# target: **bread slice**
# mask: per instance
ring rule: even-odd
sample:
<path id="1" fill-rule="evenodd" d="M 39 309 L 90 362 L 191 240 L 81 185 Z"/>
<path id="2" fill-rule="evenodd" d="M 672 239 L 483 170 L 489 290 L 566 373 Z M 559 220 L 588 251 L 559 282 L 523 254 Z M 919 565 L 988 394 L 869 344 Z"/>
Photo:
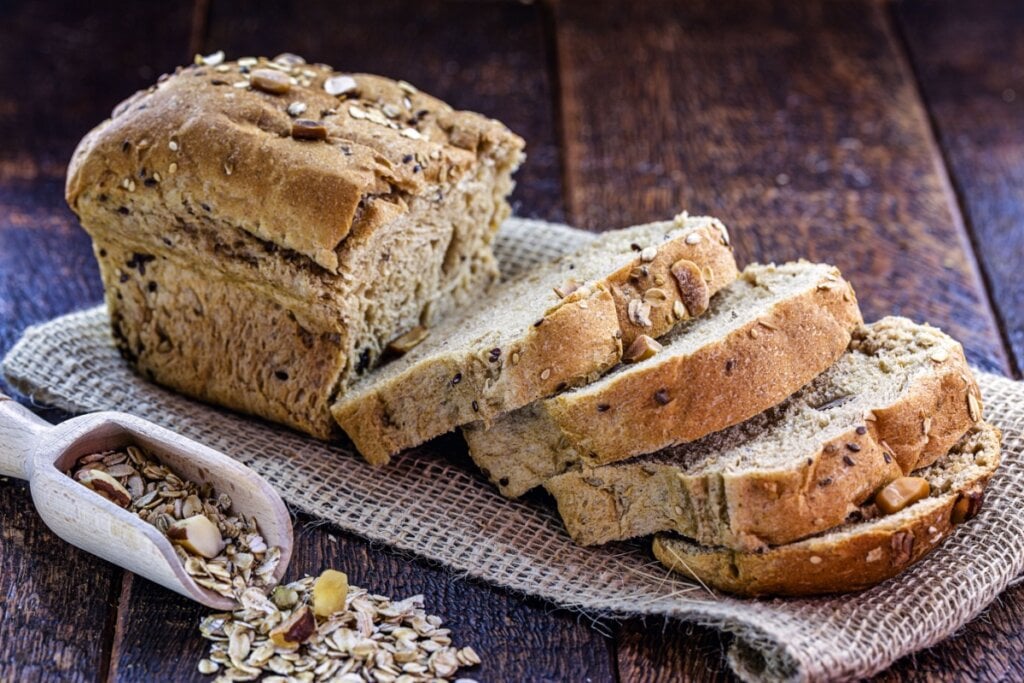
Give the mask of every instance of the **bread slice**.
<path id="1" fill-rule="evenodd" d="M 737 270 L 725 227 L 715 219 L 683 216 L 675 219 L 606 233 L 581 250 L 507 284 L 481 306 L 432 330 L 428 340 L 356 385 L 331 408 L 334 416 L 368 462 L 383 465 L 392 455 L 474 420 L 485 420 L 571 386 L 591 382 L 617 363 L 623 350 L 639 335 L 661 336 L 681 320 L 705 311 L 710 296 L 735 279 Z"/>
<path id="2" fill-rule="evenodd" d="M 931 487 L 930 496 L 891 515 L 880 516 L 875 504 L 866 505 L 858 514 L 866 518 L 799 542 L 770 548 L 762 553 L 737 552 L 726 548 L 701 546 L 687 539 L 668 535 L 656 535 L 653 545 L 654 554 L 666 566 L 717 589 L 746 596 L 775 595 L 799 596 L 860 590 L 877 584 L 896 575 L 923 557 L 951 535 L 954 526 L 973 517 L 980 510 L 984 489 L 1000 462 L 1000 434 L 998 428 L 983 422 L 964 436 L 946 456 L 914 474 L 928 480 Z"/>
<path id="3" fill-rule="evenodd" d="M 545 399 L 499 417 L 489 426 L 480 421 L 462 428 L 474 460 L 505 495 L 515 497 L 578 464 L 598 466 L 695 439 L 738 423 L 784 400 L 832 364 L 847 349 L 852 331 L 862 320 L 853 291 L 834 267 L 803 262 L 781 265 L 750 265 L 739 278 L 714 297 L 706 314 L 680 325 L 662 339 L 663 349 L 645 361 L 621 366 L 592 384 Z"/>
<path id="4" fill-rule="evenodd" d="M 547 480 L 545 487 L 557 499 L 558 509 L 571 535 L 578 543 L 593 544 L 674 530 L 705 545 L 720 545 L 747 551 L 788 543 L 837 526 L 879 487 L 902 474 L 927 465 L 946 452 L 981 416 L 980 393 L 967 365 L 960 344 L 937 329 L 892 316 L 856 329 L 848 351 L 830 368 L 786 402 L 739 425 L 697 441 L 626 462 L 598 467 L 585 466 Z"/>
<path id="5" fill-rule="evenodd" d="M 328 408 L 336 395 L 373 367 L 390 341 L 417 326 L 427 326 L 480 298 L 500 277 L 491 246 L 500 223 L 508 216 L 513 173 L 523 158 L 523 141 L 500 123 L 475 113 L 458 111 L 407 84 L 368 74 L 341 74 L 322 64 L 306 64 L 295 55 L 188 65 L 128 99 L 81 141 L 68 168 L 66 199 L 94 241 L 115 339 L 124 356 L 148 378 L 192 396 L 282 423 L 324 439 L 339 433 Z"/>

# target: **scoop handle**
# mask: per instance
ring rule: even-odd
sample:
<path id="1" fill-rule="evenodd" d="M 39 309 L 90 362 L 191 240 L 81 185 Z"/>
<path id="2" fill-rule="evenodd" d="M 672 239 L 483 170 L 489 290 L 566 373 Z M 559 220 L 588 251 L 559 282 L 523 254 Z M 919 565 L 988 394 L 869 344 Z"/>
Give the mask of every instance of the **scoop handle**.
<path id="1" fill-rule="evenodd" d="M 0 391 L 0 475 L 22 479 L 28 479 L 31 472 L 31 454 L 44 431 L 51 425 Z"/>

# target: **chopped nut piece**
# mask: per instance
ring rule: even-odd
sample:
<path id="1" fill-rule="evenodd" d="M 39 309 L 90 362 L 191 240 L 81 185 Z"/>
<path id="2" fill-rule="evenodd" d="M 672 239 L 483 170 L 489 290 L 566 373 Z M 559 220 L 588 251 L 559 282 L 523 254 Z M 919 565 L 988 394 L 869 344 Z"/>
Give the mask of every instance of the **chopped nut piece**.
<path id="1" fill-rule="evenodd" d="M 675 279 L 680 293 L 680 297 L 686 309 L 690 316 L 698 316 L 707 310 L 710 300 L 709 290 L 699 267 L 691 261 L 685 259 L 681 259 L 672 264 L 670 271 Z"/>
<path id="2" fill-rule="evenodd" d="M 936 350 L 932 353 L 930 357 L 933 362 L 941 363 L 947 360 L 949 356 L 947 351 L 941 348 Z"/>
<path id="3" fill-rule="evenodd" d="M 926 497 L 930 494 L 930 485 L 926 479 L 919 477 L 900 477 L 883 488 L 875 497 L 875 504 L 886 514 L 893 514 Z"/>
<path id="4" fill-rule="evenodd" d="M 673 313 L 676 318 L 681 320 L 687 316 L 687 312 L 684 304 L 680 300 L 676 300 L 673 304 Z"/>
<path id="5" fill-rule="evenodd" d="M 250 80 L 251 85 L 255 88 L 271 94 L 280 95 L 289 92 L 291 84 L 289 77 L 282 72 L 271 69 L 258 69 L 252 72 Z"/>
<path id="6" fill-rule="evenodd" d="M 346 574 L 332 569 L 328 569 L 321 573 L 314 583 L 312 590 L 313 602 L 313 611 L 316 616 L 327 617 L 345 609 L 348 590 L 348 580 Z"/>
<path id="7" fill-rule="evenodd" d="M 209 659 L 204 658 L 199 661 L 198 670 L 201 674 L 207 675 L 215 673 L 220 667 L 220 665 Z"/>
<path id="8" fill-rule="evenodd" d="M 653 324 L 650 318 L 651 305 L 638 299 L 631 299 L 627 305 L 627 315 L 630 321 L 637 325 L 644 327 L 649 327 Z"/>
<path id="9" fill-rule="evenodd" d="M 209 55 L 204 56 L 199 54 L 195 55 L 195 65 L 216 66 L 222 64 L 225 58 L 225 54 L 223 50 L 220 50 Z"/>
<path id="10" fill-rule="evenodd" d="M 983 505 L 984 491 L 973 491 L 969 492 L 961 493 L 958 497 L 951 512 L 951 521 L 953 525 L 960 524 L 974 518 L 980 511 Z"/>
<path id="11" fill-rule="evenodd" d="M 293 53 L 286 53 L 288 52 L 277 55 L 272 61 L 276 63 L 291 67 L 292 66 L 297 66 L 306 64 L 306 60 L 302 57 Z"/>
<path id="12" fill-rule="evenodd" d="M 131 504 L 132 498 L 128 490 L 113 477 L 105 472 L 98 469 L 80 470 L 75 477 L 79 482 L 120 507 L 126 508 Z"/>
<path id="13" fill-rule="evenodd" d="M 982 412 L 982 408 L 980 403 L 973 393 L 968 393 L 967 400 L 969 415 L 972 421 L 976 422 L 980 419 Z"/>
<path id="14" fill-rule="evenodd" d="M 644 291 L 643 300 L 653 306 L 656 306 L 668 300 L 668 296 L 664 290 L 656 287 Z"/>
<path id="15" fill-rule="evenodd" d="M 574 278 L 568 278 L 565 282 L 558 286 L 553 288 L 554 293 L 560 298 L 565 298 L 577 290 L 582 286 L 581 282 Z"/>
<path id="16" fill-rule="evenodd" d="M 912 557 L 915 541 L 915 537 L 913 533 L 908 531 L 898 531 L 890 538 L 890 546 L 891 550 L 890 561 L 894 567 L 902 566 L 909 562 Z"/>
<path id="17" fill-rule="evenodd" d="M 663 349 L 662 345 L 648 335 L 639 335 L 629 347 L 623 355 L 623 361 L 627 363 L 633 363 L 645 360 L 652 357 Z"/>
<path id="18" fill-rule="evenodd" d="M 204 515 L 195 515 L 195 516 L 173 522 L 167 529 L 167 536 L 176 544 L 181 546 L 188 552 L 210 559 L 216 557 L 224 547 L 224 542 L 218 527 Z"/>
<path id="19" fill-rule="evenodd" d="M 327 137 L 327 130 L 323 122 L 306 119 L 298 119 L 293 122 L 291 133 L 292 137 L 299 140 L 325 140 Z"/>
<path id="20" fill-rule="evenodd" d="M 293 101 L 288 105 L 286 110 L 289 115 L 293 117 L 297 117 L 302 115 L 307 109 L 307 105 L 305 103 L 297 101 Z"/>
<path id="21" fill-rule="evenodd" d="M 396 338 L 389 343 L 387 348 L 390 352 L 398 354 L 404 354 L 411 350 L 424 341 L 429 335 L 429 330 L 422 326 L 416 326 L 404 334 Z"/>
<path id="22" fill-rule="evenodd" d="M 330 95 L 337 96 L 348 94 L 357 90 L 358 86 L 355 80 L 351 76 L 340 75 L 333 76 L 325 80 L 323 87 L 326 92 Z"/>
<path id="23" fill-rule="evenodd" d="M 279 647 L 293 647 L 305 642 L 316 630 L 316 624 L 313 613 L 306 605 L 300 607 L 286 620 L 270 631 L 270 639 L 273 644 Z"/>

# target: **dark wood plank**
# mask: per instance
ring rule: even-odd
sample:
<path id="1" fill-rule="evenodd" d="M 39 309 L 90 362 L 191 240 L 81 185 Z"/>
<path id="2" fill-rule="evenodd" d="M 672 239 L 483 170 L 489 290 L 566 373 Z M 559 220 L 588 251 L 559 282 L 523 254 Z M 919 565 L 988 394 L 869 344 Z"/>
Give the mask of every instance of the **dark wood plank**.
<path id="1" fill-rule="evenodd" d="M 5 479 L 0 484 L 0 642 L 0 681 L 94 680 L 104 671 L 113 628 L 110 619 L 120 586 L 120 571 L 104 562 L 68 546 L 48 530 L 35 513 L 27 485 Z"/>
<path id="2" fill-rule="evenodd" d="M 932 648 L 900 660 L 896 665 L 874 679 L 878 683 L 900 683 L 904 681 L 952 682 L 965 681 L 1024 681 L 1024 632 L 1020 626 L 1024 621 L 1024 590 L 1018 586 L 1001 595 L 991 607 L 955 635 Z"/>
<path id="3" fill-rule="evenodd" d="M 628 622 L 621 628 L 618 643 L 618 667 L 620 680 L 632 683 L 672 683 L 679 681 L 706 683 L 735 680 L 724 659 L 729 638 L 713 629 L 670 621 L 664 623 L 651 620 L 647 622 Z"/>
<path id="4" fill-rule="evenodd" d="M 289 51 L 348 70 L 363 70 L 403 78 L 459 107 L 473 109 L 499 118 L 528 139 L 529 160 L 520 174 L 516 197 L 518 213 L 557 219 L 562 216 L 561 187 L 555 143 L 551 95 L 539 8 L 507 3 L 421 3 L 411 12 L 409 3 L 391 2 L 347 4 L 237 3 L 213 1 L 204 51 L 223 49 L 231 56 Z M 483 680 L 615 680 L 611 641 L 571 614 L 462 578 L 436 566 L 372 546 L 364 540 L 317 525 L 303 528 L 290 572 L 295 577 L 333 566 L 348 572 L 353 583 L 396 597 L 423 592 L 428 609 L 448 621 L 457 642 L 474 646 L 485 663 L 468 675 Z M 131 580 L 131 600 L 122 599 L 112 677 L 122 681 L 197 678 L 193 669 L 198 655 L 195 622 L 200 611 L 146 581 Z"/>
<path id="5" fill-rule="evenodd" d="M 551 608 L 535 600 L 510 599 L 503 591 L 466 579 L 418 560 L 375 547 L 359 538 L 301 516 L 296 521 L 296 549 L 286 580 L 332 568 L 347 571 L 351 583 L 397 599 L 423 593 L 427 612 L 441 616 L 452 631 L 453 642 L 459 646 L 471 645 L 484 659 L 479 667 L 461 670 L 459 674 L 484 681 L 513 681 L 614 680 L 607 644 L 597 639 L 594 651 L 580 648 L 578 616 Z M 111 681 L 209 680 L 197 673 L 196 665 L 206 649 L 196 627 L 205 610 L 144 580 L 132 577 L 121 600 L 131 602 L 131 610 L 121 610 Z"/>
<path id="6" fill-rule="evenodd" d="M 718 215 L 731 227 L 739 256 L 745 260 L 787 260 L 801 257 L 835 263 L 853 282 L 869 320 L 894 312 L 941 325 L 964 342 L 971 360 L 988 368 L 1007 369 L 1004 351 L 920 101 L 880 3 L 791 3 L 775 0 L 735 3 L 657 1 L 641 3 L 558 3 L 556 14 L 570 217 L 583 225 L 606 228 L 669 215 L 681 209 Z"/>
<path id="7" fill-rule="evenodd" d="M 1009 343 L 1018 377 L 1024 365 L 1024 283 L 1020 276 L 1024 263 L 1024 158 L 1020 152 L 1024 135 L 1024 4 L 1010 0 L 983 0 L 969 3 L 943 2 L 906 2 L 896 5 L 894 10 L 906 42 L 926 102 L 936 126 L 938 138 L 959 194 L 1005 335 Z"/>
<path id="8" fill-rule="evenodd" d="M 63 202 L 63 178 L 66 163 L 79 137 L 106 116 L 117 102 L 181 59 L 188 28 L 188 12 L 154 5 L 103 2 L 83 3 L 65 1 L 48 3 L 0 2 L 0 164 L 0 355 L 7 351 L 25 326 L 101 300 L 102 294 L 88 239 L 79 229 Z M 26 485 L 5 480 L 0 486 L 0 681 L 95 680 L 106 672 L 122 571 L 64 544 L 45 528 L 32 506 Z"/>
<path id="9" fill-rule="evenodd" d="M 884 8 L 877 3 L 677 2 L 662 0 L 644 3 L 555 3 L 570 220 L 592 228 L 608 228 L 667 216 L 681 209 L 720 216 L 730 227 L 741 260 L 781 261 L 802 257 L 836 263 L 855 285 L 867 319 L 895 313 L 941 325 L 963 341 L 973 362 L 1006 371 L 1006 355 L 923 109 Z M 618 649 L 619 672 L 624 680 L 720 679 L 727 676 L 715 634 L 672 625 L 662 634 L 632 623 L 623 626 Z"/>

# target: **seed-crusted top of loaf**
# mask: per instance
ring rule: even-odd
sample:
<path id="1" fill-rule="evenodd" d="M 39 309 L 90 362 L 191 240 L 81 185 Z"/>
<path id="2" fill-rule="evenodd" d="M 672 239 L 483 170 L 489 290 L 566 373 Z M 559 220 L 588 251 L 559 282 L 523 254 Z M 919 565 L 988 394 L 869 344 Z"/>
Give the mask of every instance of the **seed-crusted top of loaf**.
<path id="1" fill-rule="evenodd" d="M 228 63 L 211 57 L 160 78 L 157 84 L 130 97 L 115 108 L 112 117 L 95 128 L 80 143 L 70 164 L 66 190 L 68 204 L 81 216 L 84 202 L 122 200 L 124 195 L 172 182 L 193 206 L 216 204 L 217 215 L 262 239 L 305 256 L 332 272 L 338 269 L 337 249 L 349 233 L 372 229 L 407 210 L 405 198 L 443 193 L 479 163 L 519 164 L 524 142 L 499 122 L 471 112 L 459 111 L 403 82 L 372 75 L 340 73 L 323 64 L 308 64 L 294 54 L 273 58 L 245 58 Z"/>

